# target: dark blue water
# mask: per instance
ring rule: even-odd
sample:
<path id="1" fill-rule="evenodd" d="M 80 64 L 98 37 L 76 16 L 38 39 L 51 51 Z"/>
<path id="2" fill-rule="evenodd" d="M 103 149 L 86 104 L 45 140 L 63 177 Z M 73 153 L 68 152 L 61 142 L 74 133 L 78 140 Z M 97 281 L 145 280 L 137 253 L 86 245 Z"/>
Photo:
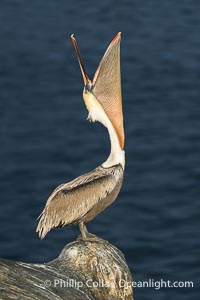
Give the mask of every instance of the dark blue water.
<path id="1" fill-rule="evenodd" d="M 74 52 L 69 37 L 74 32 L 78 40 L 88 73 L 92 76 L 108 44 L 118 31 L 122 31 L 121 65 L 122 70 L 123 101 L 126 135 L 126 175 L 122 191 L 116 203 L 89 224 L 89 230 L 108 240 L 122 250 L 126 257 L 135 280 L 159 279 L 170 280 L 194 281 L 194 288 L 155 289 L 135 288 L 135 299 L 199 299 L 200 238 L 200 85 L 200 2 L 196 0 L 162 1 L 127 0 L 123 1 L 66 1 L 62 0 L 36 1 L 0 1 L 0 168 L 0 257 L 28 262 L 46 262 L 56 257 L 66 243 L 76 238 L 79 230 L 74 227 L 54 230 L 41 242 L 35 232 L 36 219 L 42 210 L 48 196 L 56 186 L 92 169 L 105 160 L 109 152 L 109 143 L 106 131 L 100 124 L 91 124 L 85 121 L 87 115 L 82 98 L 82 80 Z"/>

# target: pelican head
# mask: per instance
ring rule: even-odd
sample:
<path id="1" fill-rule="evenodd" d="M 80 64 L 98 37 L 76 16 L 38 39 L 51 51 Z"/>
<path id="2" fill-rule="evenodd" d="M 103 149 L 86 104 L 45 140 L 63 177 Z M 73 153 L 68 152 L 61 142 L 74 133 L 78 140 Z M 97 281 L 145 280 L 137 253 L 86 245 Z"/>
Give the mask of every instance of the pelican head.
<path id="1" fill-rule="evenodd" d="M 124 154 L 124 133 L 123 120 L 122 103 L 121 86 L 120 63 L 120 47 L 121 33 L 119 32 L 112 40 L 99 64 L 92 81 L 91 81 L 86 72 L 84 67 L 78 46 L 75 38 L 73 34 L 71 36 L 71 40 L 76 52 L 84 83 L 83 98 L 87 109 L 89 113 L 88 117 L 92 122 L 98 121 L 104 125 L 108 130 L 111 143 L 111 151 L 109 157 L 103 164 L 104 167 L 109 167 L 120 162 L 123 167 L 125 163 Z"/>

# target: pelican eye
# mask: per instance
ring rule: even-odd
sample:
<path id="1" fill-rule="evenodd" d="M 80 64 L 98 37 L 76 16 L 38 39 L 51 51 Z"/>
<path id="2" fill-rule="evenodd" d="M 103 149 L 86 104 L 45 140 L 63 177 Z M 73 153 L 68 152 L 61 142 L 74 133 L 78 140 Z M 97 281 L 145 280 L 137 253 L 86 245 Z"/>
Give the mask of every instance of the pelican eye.
<path id="1" fill-rule="evenodd" d="M 87 93 L 87 91 L 91 92 L 92 88 L 92 84 L 90 80 L 89 80 L 85 86 L 85 90 Z"/>

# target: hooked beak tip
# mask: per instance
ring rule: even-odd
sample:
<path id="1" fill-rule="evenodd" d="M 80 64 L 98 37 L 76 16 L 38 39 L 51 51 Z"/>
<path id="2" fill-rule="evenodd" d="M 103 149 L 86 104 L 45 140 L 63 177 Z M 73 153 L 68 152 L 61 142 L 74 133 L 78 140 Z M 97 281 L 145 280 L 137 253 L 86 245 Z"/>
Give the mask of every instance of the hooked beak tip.
<path id="1" fill-rule="evenodd" d="M 70 37 L 71 41 L 74 41 L 75 40 L 74 33 L 72 33 Z"/>

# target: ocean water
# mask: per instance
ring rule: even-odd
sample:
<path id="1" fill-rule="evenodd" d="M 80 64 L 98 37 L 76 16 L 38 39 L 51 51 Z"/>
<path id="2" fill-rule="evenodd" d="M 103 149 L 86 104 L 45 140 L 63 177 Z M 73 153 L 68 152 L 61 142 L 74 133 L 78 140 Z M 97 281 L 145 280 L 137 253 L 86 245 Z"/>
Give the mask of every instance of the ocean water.
<path id="1" fill-rule="evenodd" d="M 0 164 L 0 257 L 27 262 L 46 262 L 56 257 L 67 243 L 75 239 L 79 233 L 77 227 L 69 227 L 52 231 L 41 242 L 35 231 L 37 224 L 36 219 L 45 205 L 46 200 L 54 188 L 61 183 L 66 182 L 94 168 L 106 159 L 109 152 L 109 142 L 106 130 L 99 124 L 91 124 L 86 121 L 87 114 L 82 98 L 83 83 L 77 61 L 70 40 L 70 34 L 74 32 L 79 44 L 88 74 L 92 77 L 103 54 L 110 41 L 118 31 L 122 31 L 121 58 L 123 103 L 126 137 L 126 172 L 122 190 L 116 202 L 87 225 L 90 231 L 109 241 L 123 251 L 135 281 L 150 280 L 193 281 L 194 288 L 134 288 L 135 299 L 155 300 L 174 299 L 199 299 L 200 249 L 200 108 L 200 2 L 195 0 L 185 1 L 134 0 L 116 1 L 77 1 L 51 0 L 44 2 L 37 0 L 32 2 L 12 0 L 8 1 L 1 0 L 0 5 Z"/>

